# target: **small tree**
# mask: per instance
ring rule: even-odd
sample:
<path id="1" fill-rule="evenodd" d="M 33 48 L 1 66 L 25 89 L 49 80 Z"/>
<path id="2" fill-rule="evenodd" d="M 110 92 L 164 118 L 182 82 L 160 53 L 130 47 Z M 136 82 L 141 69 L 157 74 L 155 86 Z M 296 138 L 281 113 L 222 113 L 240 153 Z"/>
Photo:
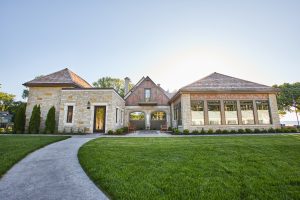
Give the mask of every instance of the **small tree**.
<path id="1" fill-rule="evenodd" d="M 50 133 L 54 133 L 55 129 L 55 123 L 56 125 L 55 118 L 55 108 L 53 105 L 49 110 L 47 116 L 45 124 L 45 132 L 48 133 L 48 132 Z"/>
<path id="2" fill-rule="evenodd" d="M 21 104 L 18 108 L 16 112 L 14 123 L 14 127 L 15 133 L 24 133 L 25 127 L 25 122 L 26 118 L 25 114 L 26 108 L 26 104 Z"/>
<path id="3" fill-rule="evenodd" d="M 35 105 L 33 109 L 29 124 L 29 133 L 39 133 L 40 124 L 41 116 L 40 105 Z"/>

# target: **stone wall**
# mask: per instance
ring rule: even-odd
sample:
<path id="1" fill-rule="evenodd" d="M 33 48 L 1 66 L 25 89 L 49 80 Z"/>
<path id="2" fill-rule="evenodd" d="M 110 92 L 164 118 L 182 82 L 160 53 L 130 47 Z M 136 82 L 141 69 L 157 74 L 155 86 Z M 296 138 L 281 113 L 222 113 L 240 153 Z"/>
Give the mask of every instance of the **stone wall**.
<path id="1" fill-rule="evenodd" d="M 59 132 L 70 132 L 71 130 L 74 132 L 80 132 L 91 133 L 93 132 L 94 118 L 94 106 L 106 106 L 106 114 L 105 133 L 109 130 L 115 130 L 119 128 L 123 127 L 123 123 L 119 120 L 116 124 L 116 108 L 124 110 L 125 105 L 125 101 L 113 90 L 105 90 L 101 89 L 97 90 L 93 89 L 82 89 L 74 90 L 62 90 L 61 99 L 59 121 L 59 126 L 58 128 Z M 73 118 L 73 123 L 68 125 L 65 121 L 66 117 L 66 105 L 74 105 Z M 91 105 L 89 109 L 86 107 L 89 101 Z"/>
<path id="2" fill-rule="evenodd" d="M 49 109 L 53 106 L 55 107 L 56 111 L 55 120 L 56 118 L 56 127 L 58 126 L 59 112 L 60 105 L 61 91 L 61 87 L 30 87 L 29 90 L 29 94 L 27 102 L 26 113 L 26 123 L 25 128 L 27 132 L 28 130 L 29 123 L 33 108 L 36 105 L 40 105 L 41 109 L 41 117 L 40 132 L 43 132 L 45 128 L 45 122 Z"/>

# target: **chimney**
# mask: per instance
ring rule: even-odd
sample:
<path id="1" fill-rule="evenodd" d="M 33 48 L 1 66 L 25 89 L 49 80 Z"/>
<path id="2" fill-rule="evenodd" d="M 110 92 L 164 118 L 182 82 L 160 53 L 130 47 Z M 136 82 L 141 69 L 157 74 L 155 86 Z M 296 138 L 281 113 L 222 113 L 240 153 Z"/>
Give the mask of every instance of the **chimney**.
<path id="1" fill-rule="evenodd" d="M 125 79 L 125 83 L 124 90 L 125 96 L 129 91 L 129 85 L 130 79 L 127 77 L 125 77 L 124 81 Z"/>

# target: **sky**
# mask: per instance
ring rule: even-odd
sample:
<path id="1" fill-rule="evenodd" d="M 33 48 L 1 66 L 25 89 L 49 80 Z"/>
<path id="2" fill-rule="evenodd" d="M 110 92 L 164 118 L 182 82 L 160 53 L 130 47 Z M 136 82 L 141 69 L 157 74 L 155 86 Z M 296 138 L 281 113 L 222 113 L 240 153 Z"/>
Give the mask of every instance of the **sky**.
<path id="1" fill-rule="evenodd" d="M 30 80 L 39 75 L 45 75 L 63 69 L 67 67 L 91 83 L 104 76 L 123 78 L 127 76 L 135 83 L 143 76 L 149 76 L 166 90 L 172 91 L 214 72 L 220 73 L 268 85 L 281 84 L 285 82 L 299 82 L 300 66 L 300 0 L 266 0 L 236 1 L 212 0 L 208 1 L 194 0 L 175 0 L 127 1 L 55 0 L 19 0 L 0 0 L 0 74 L 1 91 L 8 92 L 16 95 L 16 99 L 21 99 L 21 95 L 24 88 L 23 83 Z M 294 114 L 286 117 L 286 120 L 295 120 Z"/>

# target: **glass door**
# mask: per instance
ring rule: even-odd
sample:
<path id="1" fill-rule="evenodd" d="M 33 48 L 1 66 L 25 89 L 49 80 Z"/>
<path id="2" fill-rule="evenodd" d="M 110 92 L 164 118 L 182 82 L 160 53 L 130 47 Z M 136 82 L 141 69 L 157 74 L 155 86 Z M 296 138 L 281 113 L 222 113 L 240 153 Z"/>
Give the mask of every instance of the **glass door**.
<path id="1" fill-rule="evenodd" d="M 101 132 L 105 132 L 105 123 L 106 107 L 104 106 L 95 106 L 94 113 L 94 132 L 98 133 Z"/>

